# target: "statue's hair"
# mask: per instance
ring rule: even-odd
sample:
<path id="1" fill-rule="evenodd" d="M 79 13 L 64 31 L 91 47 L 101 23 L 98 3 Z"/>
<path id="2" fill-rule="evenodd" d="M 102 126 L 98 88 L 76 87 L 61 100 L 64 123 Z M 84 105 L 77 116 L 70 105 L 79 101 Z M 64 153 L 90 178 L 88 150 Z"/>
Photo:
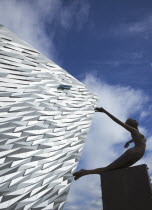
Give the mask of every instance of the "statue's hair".
<path id="1" fill-rule="evenodd" d="M 138 126 L 138 124 L 136 120 L 130 118 L 128 119 L 127 119 L 125 123 L 131 126 L 132 127 L 137 128 Z"/>

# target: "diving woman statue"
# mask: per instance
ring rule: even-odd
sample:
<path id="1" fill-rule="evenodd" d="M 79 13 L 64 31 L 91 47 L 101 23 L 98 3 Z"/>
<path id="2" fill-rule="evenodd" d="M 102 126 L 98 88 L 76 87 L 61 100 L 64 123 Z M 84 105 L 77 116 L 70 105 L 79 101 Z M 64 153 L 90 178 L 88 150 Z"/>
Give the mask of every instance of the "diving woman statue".
<path id="1" fill-rule="evenodd" d="M 118 119 L 101 107 L 99 109 L 98 107 L 94 110 L 97 112 L 101 112 L 106 114 L 107 115 L 114 121 L 130 132 L 132 139 L 125 144 L 124 147 L 126 148 L 128 147 L 130 143 L 134 142 L 135 146 L 132 148 L 128 149 L 118 158 L 110 164 L 108 166 L 91 170 L 86 170 L 82 169 L 79 171 L 74 173 L 73 175 L 75 180 L 76 180 L 83 176 L 91 174 L 100 174 L 103 172 L 117 169 L 126 168 L 132 165 L 142 158 L 145 152 L 146 146 L 146 140 L 143 134 L 140 133 L 138 129 L 138 123 L 133 119 L 127 119 L 125 123 L 124 123 Z"/>

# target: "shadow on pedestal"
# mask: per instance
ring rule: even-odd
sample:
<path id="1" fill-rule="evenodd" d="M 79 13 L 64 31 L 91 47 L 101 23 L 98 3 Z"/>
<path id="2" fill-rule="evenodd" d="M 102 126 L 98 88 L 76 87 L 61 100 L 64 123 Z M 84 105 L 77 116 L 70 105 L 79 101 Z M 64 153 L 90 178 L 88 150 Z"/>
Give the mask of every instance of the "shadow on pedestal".
<path id="1" fill-rule="evenodd" d="M 152 210 L 152 188 L 148 172 L 148 169 L 146 165 L 138 165 L 140 166 L 136 166 L 128 168 L 120 169 L 112 171 L 105 172 L 101 174 L 102 198 L 103 202 L 103 210 Z"/>

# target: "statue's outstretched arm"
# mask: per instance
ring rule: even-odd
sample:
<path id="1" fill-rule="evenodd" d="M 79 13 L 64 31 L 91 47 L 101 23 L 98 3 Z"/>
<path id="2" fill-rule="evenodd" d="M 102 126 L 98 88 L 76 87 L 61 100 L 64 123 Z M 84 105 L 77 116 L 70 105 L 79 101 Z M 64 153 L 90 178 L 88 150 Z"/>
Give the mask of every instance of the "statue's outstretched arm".
<path id="1" fill-rule="evenodd" d="M 102 112 L 106 114 L 114 121 L 123 127 L 127 130 L 132 133 L 135 132 L 136 132 L 138 131 L 134 128 L 124 123 L 111 114 L 101 107 L 99 109 L 98 107 L 94 109 L 96 110 L 94 111 L 98 112 Z"/>
<path id="2" fill-rule="evenodd" d="M 132 133 L 136 131 L 136 129 L 124 123 L 111 114 L 105 110 L 105 112 L 103 113 L 105 113 L 114 121 L 123 127 L 127 130 Z"/>

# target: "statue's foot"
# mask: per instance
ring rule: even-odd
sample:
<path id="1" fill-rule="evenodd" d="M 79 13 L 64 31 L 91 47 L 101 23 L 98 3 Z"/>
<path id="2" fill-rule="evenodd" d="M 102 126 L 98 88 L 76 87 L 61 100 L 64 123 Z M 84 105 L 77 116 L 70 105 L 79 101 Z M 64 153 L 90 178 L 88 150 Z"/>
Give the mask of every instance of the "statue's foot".
<path id="1" fill-rule="evenodd" d="M 86 173 L 86 170 L 82 169 L 77 172 L 73 173 L 74 179 L 75 180 L 76 180 L 85 175 L 86 175 L 85 171 Z"/>

